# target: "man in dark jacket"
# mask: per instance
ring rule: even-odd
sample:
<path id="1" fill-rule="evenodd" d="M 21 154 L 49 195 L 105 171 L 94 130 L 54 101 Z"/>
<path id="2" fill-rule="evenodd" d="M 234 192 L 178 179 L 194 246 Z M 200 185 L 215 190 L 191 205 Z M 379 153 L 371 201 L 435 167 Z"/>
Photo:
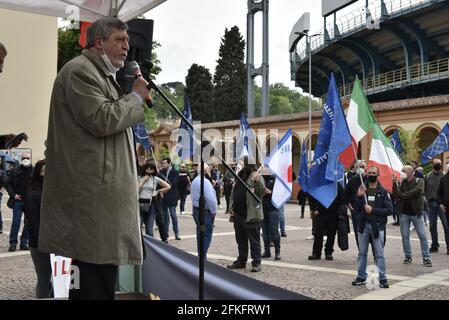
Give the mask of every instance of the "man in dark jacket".
<path id="1" fill-rule="evenodd" d="M 398 211 L 400 215 L 400 227 L 403 245 L 403 249 L 405 256 L 404 264 L 408 264 L 412 263 L 412 252 L 410 242 L 410 225 L 412 222 L 420 240 L 423 262 L 424 266 L 428 267 L 432 266 L 429 253 L 429 248 L 422 214 L 424 203 L 424 183 L 423 179 L 414 177 L 414 169 L 410 166 L 406 166 L 401 170 L 406 176 L 398 186 L 395 176 L 393 179 L 393 196 L 399 200 Z"/>
<path id="2" fill-rule="evenodd" d="M 438 202 L 442 211 L 446 216 L 446 220 L 449 221 L 449 164 L 448 167 L 448 171 L 440 180 L 440 185 L 438 191 Z M 447 253 L 449 256 L 449 250 L 448 248 Z"/>
<path id="3" fill-rule="evenodd" d="M 359 223 L 356 231 L 359 243 L 358 266 L 358 272 L 356 280 L 351 283 L 355 286 L 365 284 L 368 274 L 366 273 L 367 263 L 367 254 L 370 241 L 374 251 L 375 260 L 379 275 L 379 284 L 381 288 L 388 288 L 389 286 L 386 275 L 386 270 L 384 252 L 384 237 L 388 216 L 392 214 L 392 204 L 389 194 L 381 185 L 378 181 L 379 169 L 373 165 L 368 172 L 368 182 L 360 187 L 357 193 L 357 197 L 355 203 L 355 214 Z M 367 200 L 368 204 L 366 204 L 365 199 Z"/>
<path id="4" fill-rule="evenodd" d="M 186 198 L 189 192 L 189 188 L 191 183 L 190 176 L 185 164 L 183 162 L 180 166 L 179 177 L 177 186 L 178 190 L 178 193 L 180 201 L 180 212 L 182 216 L 185 212 L 185 206 Z"/>
<path id="5" fill-rule="evenodd" d="M 449 252 L 449 226 L 446 217 L 445 213 L 441 210 L 440 205 L 438 202 L 438 192 L 440 185 L 440 181 L 444 174 L 441 159 L 433 159 L 433 168 L 434 170 L 426 175 L 424 180 L 425 186 L 425 196 L 427 201 L 429 218 L 430 230 L 432 241 L 430 252 L 438 252 L 439 248 L 438 235 L 437 225 L 438 217 L 440 218 L 443 228 L 445 237 L 446 247 Z"/>
<path id="6" fill-rule="evenodd" d="M 314 230 L 314 239 L 312 255 L 307 258 L 310 260 L 317 260 L 321 259 L 321 255 L 323 244 L 323 238 L 326 231 L 327 239 L 325 246 L 325 256 L 326 260 L 333 260 L 333 249 L 338 223 L 339 216 L 347 213 L 344 190 L 342 186 L 338 183 L 338 193 L 336 198 L 329 208 L 324 207 L 318 200 L 309 195 L 309 200 L 310 210 L 313 216 L 315 229 Z"/>
<path id="7" fill-rule="evenodd" d="M 230 171 L 229 172 L 228 170 L 223 178 L 224 192 L 226 203 L 226 209 L 225 213 L 229 213 L 229 209 L 230 199 L 234 182 L 235 180 L 234 176 L 232 175 Z M 236 163 L 232 163 L 231 165 L 231 169 L 235 171 L 236 169 Z"/>
<path id="8" fill-rule="evenodd" d="M 19 168 L 15 168 L 11 181 L 6 187 L 7 190 L 11 199 L 14 199 L 13 218 L 10 234 L 10 243 L 9 252 L 15 252 L 18 241 L 18 234 L 20 227 L 25 201 L 25 197 L 32 177 L 33 168 L 31 164 L 31 155 L 28 153 L 23 153 L 21 159 Z M 29 237 L 27 228 L 24 223 L 20 240 L 20 250 L 29 250 L 28 239 Z"/>
<path id="9" fill-rule="evenodd" d="M 176 240 L 181 240 L 179 233 L 179 229 L 177 217 L 176 213 L 176 209 L 178 200 L 178 192 L 176 187 L 178 183 L 179 176 L 179 172 L 171 166 L 171 158 L 164 158 L 162 162 L 163 169 L 160 172 L 166 182 L 168 182 L 172 187 L 169 192 L 164 195 L 162 201 L 162 212 L 165 230 L 165 234 L 168 235 L 169 231 L 170 218 L 171 218 L 175 235 Z"/>

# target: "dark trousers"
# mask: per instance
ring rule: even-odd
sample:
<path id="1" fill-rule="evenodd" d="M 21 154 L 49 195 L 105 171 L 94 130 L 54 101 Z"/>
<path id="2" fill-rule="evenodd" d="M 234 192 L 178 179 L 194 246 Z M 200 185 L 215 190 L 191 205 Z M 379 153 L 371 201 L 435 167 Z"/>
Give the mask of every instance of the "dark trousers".
<path id="1" fill-rule="evenodd" d="M 41 252 L 34 248 L 30 248 L 30 253 L 32 258 L 36 273 L 37 277 L 36 292 L 36 299 L 47 299 L 53 297 L 52 282 L 51 284 L 52 271 L 50 259 L 50 254 Z"/>
<path id="2" fill-rule="evenodd" d="M 114 300 L 115 296 L 115 292 L 118 273 L 118 266 L 112 265 L 100 265 L 87 263 L 76 260 L 72 260 L 72 265 L 77 267 L 79 271 L 79 289 L 71 288 L 69 292 L 69 300 Z"/>
<path id="3" fill-rule="evenodd" d="M 301 208 L 301 218 L 304 218 L 305 208 L 306 204 L 304 202 L 303 204 L 299 204 Z"/>
<path id="4" fill-rule="evenodd" d="M 155 219 L 158 229 L 161 240 L 166 240 L 168 239 L 168 235 L 165 231 L 165 227 L 163 221 L 162 215 L 160 211 L 158 210 L 157 210 Z"/>
<path id="5" fill-rule="evenodd" d="M 248 242 L 250 247 L 252 262 L 253 266 L 259 265 L 261 261 L 261 254 L 260 231 L 260 222 L 247 223 L 245 218 L 236 215 L 234 224 L 235 236 L 238 247 L 239 257 L 238 255 L 237 261 L 242 264 L 246 264 L 248 257 Z"/>
<path id="6" fill-rule="evenodd" d="M 218 206 L 222 205 L 221 204 L 221 190 L 219 186 L 218 188 L 214 188 L 216 193 L 217 203 Z"/>
<path id="7" fill-rule="evenodd" d="M 188 193 L 187 190 L 178 190 L 179 197 L 180 201 L 180 212 L 184 212 L 185 210 L 185 204 Z"/>
<path id="8" fill-rule="evenodd" d="M 321 257 L 321 253 L 323 245 L 323 238 L 326 232 L 327 236 L 327 240 L 325 246 L 325 255 L 332 255 L 337 227 L 338 216 L 333 214 L 319 214 L 314 216 L 315 228 L 314 233 L 313 254 Z"/>
<path id="9" fill-rule="evenodd" d="M 264 244 L 264 249 L 265 253 L 270 253 L 271 240 L 273 241 L 275 249 L 275 254 L 280 254 L 281 237 L 279 231 L 279 210 L 273 210 L 275 211 L 264 212 L 264 219 L 261 223 L 262 227 L 262 232 Z"/>
<path id="10" fill-rule="evenodd" d="M 231 194 L 232 190 L 232 186 L 228 188 L 226 187 L 224 188 L 224 192 L 226 203 L 226 212 L 229 212 L 229 207 Z"/>

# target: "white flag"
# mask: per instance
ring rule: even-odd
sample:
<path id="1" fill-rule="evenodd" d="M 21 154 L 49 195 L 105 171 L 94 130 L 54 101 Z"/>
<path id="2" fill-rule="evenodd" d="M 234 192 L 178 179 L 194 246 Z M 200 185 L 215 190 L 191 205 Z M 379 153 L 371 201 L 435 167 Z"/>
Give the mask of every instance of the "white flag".
<path id="1" fill-rule="evenodd" d="M 272 194 L 272 204 L 278 209 L 282 207 L 291 197 L 292 193 L 292 129 L 288 131 L 279 143 L 277 147 L 265 162 L 265 166 L 269 167 L 276 179 Z"/>

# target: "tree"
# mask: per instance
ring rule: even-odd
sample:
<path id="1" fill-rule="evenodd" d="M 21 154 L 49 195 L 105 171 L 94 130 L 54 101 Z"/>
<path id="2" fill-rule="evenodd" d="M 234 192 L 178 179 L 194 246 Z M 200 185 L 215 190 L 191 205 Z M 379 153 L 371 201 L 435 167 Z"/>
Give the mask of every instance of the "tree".
<path id="1" fill-rule="evenodd" d="M 161 91 L 182 111 L 183 111 L 185 88 L 184 84 L 180 82 L 173 82 L 160 85 Z M 157 119 L 178 118 L 178 116 L 167 103 L 159 94 L 153 94 L 154 109 L 157 115 Z"/>
<path id="2" fill-rule="evenodd" d="M 419 136 L 417 132 L 410 130 L 408 130 L 398 129 L 402 146 L 404 152 L 402 156 L 403 156 L 403 160 L 407 163 L 408 163 L 413 160 L 418 160 L 421 150 L 419 147 Z"/>
<path id="3" fill-rule="evenodd" d="M 198 64 L 193 64 L 189 69 L 185 80 L 186 82 L 185 94 L 189 98 L 192 114 L 193 121 L 200 121 L 204 123 L 213 122 L 214 120 L 214 112 L 211 112 L 211 107 L 213 107 L 213 90 L 212 75 L 208 69 Z"/>
<path id="4" fill-rule="evenodd" d="M 222 121 L 239 119 L 241 112 L 246 109 L 246 69 L 244 61 L 244 56 L 245 42 L 237 26 L 233 26 L 229 31 L 226 27 L 225 33 L 220 46 L 219 53 L 219 58 L 217 61 L 217 65 L 214 76 L 214 82 L 215 86 L 214 95 L 214 105 L 215 121 Z"/>
<path id="5" fill-rule="evenodd" d="M 79 44 L 80 30 L 75 28 L 74 24 L 64 27 L 58 28 L 58 58 L 57 67 L 58 73 L 62 67 L 69 61 L 77 56 L 81 54 L 82 49 Z"/>

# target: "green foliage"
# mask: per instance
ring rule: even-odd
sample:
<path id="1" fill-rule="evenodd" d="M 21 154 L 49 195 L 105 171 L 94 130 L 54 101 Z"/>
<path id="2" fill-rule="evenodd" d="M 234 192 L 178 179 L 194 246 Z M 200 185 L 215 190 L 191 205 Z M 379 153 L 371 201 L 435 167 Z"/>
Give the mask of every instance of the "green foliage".
<path id="1" fill-rule="evenodd" d="M 214 82 L 215 86 L 214 95 L 214 105 L 215 121 L 219 121 L 234 120 L 239 118 L 242 111 L 246 110 L 246 69 L 244 59 L 245 42 L 237 26 L 233 26 L 229 31 L 226 27 L 225 33 L 220 46 L 219 53 L 219 58 L 217 61 L 217 65 L 214 76 Z"/>
<path id="2" fill-rule="evenodd" d="M 62 67 L 69 61 L 77 56 L 81 54 L 82 49 L 79 43 L 80 30 L 75 28 L 73 24 L 66 27 L 58 28 L 58 58 L 57 67 L 58 73 Z"/>
<path id="3" fill-rule="evenodd" d="M 211 112 L 211 107 L 213 107 L 213 91 L 212 76 L 208 69 L 197 64 L 192 64 L 188 71 L 186 78 L 186 84 L 185 93 L 189 99 L 192 113 L 192 118 L 196 121 L 200 121 L 204 123 L 212 122 L 215 120 L 214 116 L 216 112 Z"/>
<path id="4" fill-rule="evenodd" d="M 408 130 L 398 129 L 399 133 L 402 147 L 403 147 L 403 152 L 404 152 L 402 156 L 404 161 L 407 163 L 413 160 L 418 160 L 421 152 L 421 150 L 419 147 L 419 137 L 418 133 L 414 131 Z"/>
<path id="5" fill-rule="evenodd" d="M 270 110 L 270 115 L 276 115 L 296 113 L 304 112 L 308 112 L 309 106 L 308 97 L 303 95 L 295 90 L 293 90 L 281 83 L 276 83 L 271 85 L 270 86 L 269 98 Z M 256 116 L 261 116 L 262 94 L 262 88 L 255 85 L 255 112 Z M 320 105 L 318 101 L 312 100 L 312 107 L 314 110 Z"/>
<path id="6" fill-rule="evenodd" d="M 144 121 L 145 125 L 148 130 L 154 130 L 157 126 L 157 115 L 153 107 L 152 109 L 149 108 L 144 108 L 145 115 L 145 119 Z"/>
<path id="7" fill-rule="evenodd" d="M 163 84 L 159 86 L 162 92 L 183 112 L 184 101 L 185 87 L 183 83 L 179 82 L 169 83 Z M 178 116 L 159 94 L 153 94 L 154 109 L 157 115 L 157 119 L 178 118 Z"/>
<path id="8" fill-rule="evenodd" d="M 151 61 L 153 64 L 153 66 L 150 72 L 150 78 L 153 80 L 155 80 L 157 75 L 162 71 L 162 68 L 160 66 L 161 61 L 159 60 L 157 55 L 156 50 L 157 49 L 161 47 L 161 45 L 159 42 L 155 41 L 153 41 L 152 44 Z"/>

